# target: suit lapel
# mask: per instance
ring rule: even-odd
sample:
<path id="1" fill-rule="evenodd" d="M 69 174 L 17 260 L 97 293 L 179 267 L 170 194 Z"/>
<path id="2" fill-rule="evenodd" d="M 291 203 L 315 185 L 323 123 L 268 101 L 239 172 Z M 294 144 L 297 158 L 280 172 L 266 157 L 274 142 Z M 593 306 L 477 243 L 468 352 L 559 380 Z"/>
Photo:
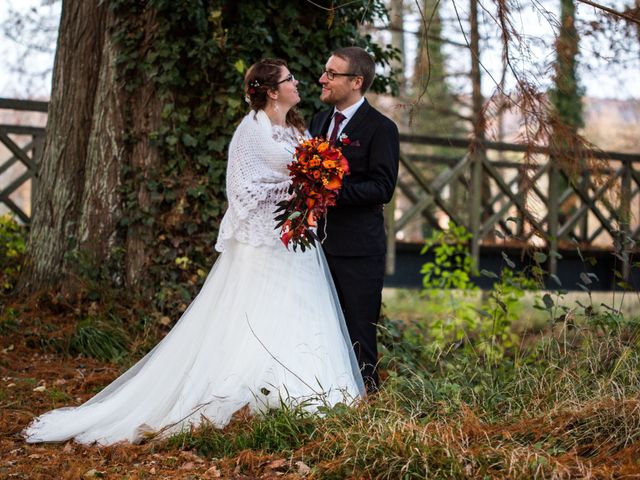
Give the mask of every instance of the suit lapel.
<path id="1" fill-rule="evenodd" d="M 346 135 L 347 137 L 351 137 L 352 134 L 361 122 L 365 119 L 370 108 L 369 102 L 365 99 L 362 105 L 358 109 L 350 120 L 344 128 L 342 134 Z"/>
<path id="2" fill-rule="evenodd" d="M 326 116 L 322 125 L 322 128 L 320 134 L 324 137 L 326 138 L 327 136 L 328 129 L 332 118 L 332 114 L 334 110 L 333 107 L 332 109 L 326 112 Z"/>

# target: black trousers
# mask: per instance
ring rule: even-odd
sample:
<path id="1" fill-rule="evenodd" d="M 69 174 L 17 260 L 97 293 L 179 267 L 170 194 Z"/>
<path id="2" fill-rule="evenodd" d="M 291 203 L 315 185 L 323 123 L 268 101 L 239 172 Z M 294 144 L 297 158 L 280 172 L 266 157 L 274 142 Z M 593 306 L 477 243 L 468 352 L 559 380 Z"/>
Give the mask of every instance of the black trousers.
<path id="1" fill-rule="evenodd" d="M 383 286 L 385 266 L 385 255 L 354 257 L 335 256 L 325 253 L 340 301 L 349 333 L 368 393 L 374 392 L 378 389 L 377 359 L 378 355 L 377 346 L 377 323 L 379 318 L 381 306 L 381 295 Z"/>

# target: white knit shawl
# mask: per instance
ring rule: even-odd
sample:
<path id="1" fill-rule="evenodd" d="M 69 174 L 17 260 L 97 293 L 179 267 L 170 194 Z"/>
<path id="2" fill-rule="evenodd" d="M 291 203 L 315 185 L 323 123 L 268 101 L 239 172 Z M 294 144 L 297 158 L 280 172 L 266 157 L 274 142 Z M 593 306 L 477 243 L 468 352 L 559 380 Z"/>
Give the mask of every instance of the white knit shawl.
<path id="1" fill-rule="evenodd" d="M 264 111 L 251 112 L 244 117 L 234 134 L 229 147 L 226 181 L 226 190 L 228 202 L 228 208 L 222 220 L 215 248 L 220 252 L 224 251 L 225 240 L 234 239 L 254 246 L 279 244 L 279 235 L 275 228 L 274 211 L 277 203 L 288 196 L 287 191 L 290 181 L 286 165 L 293 160 L 293 146 L 277 142 L 273 137 L 272 126 L 269 118 Z"/>

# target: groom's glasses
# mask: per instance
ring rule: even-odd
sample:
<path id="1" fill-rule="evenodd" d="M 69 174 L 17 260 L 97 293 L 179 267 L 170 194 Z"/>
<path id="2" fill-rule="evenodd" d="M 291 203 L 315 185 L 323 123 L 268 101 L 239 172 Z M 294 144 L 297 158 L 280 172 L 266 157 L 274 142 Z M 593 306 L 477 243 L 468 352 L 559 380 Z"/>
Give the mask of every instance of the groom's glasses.
<path id="1" fill-rule="evenodd" d="M 283 80 L 277 82 L 276 84 L 279 84 L 290 81 L 292 82 L 295 81 L 295 76 L 294 78 L 293 74 L 289 73 Z"/>
<path id="2" fill-rule="evenodd" d="M 344 76 L 353 77 L 362 76 L 357 74 L 351 73 L 340 73 L 327 70 L 323 70 L 322 74 L 326 74 L 326 75 L 329 80 L 333 80 L 337 76 Z"/>

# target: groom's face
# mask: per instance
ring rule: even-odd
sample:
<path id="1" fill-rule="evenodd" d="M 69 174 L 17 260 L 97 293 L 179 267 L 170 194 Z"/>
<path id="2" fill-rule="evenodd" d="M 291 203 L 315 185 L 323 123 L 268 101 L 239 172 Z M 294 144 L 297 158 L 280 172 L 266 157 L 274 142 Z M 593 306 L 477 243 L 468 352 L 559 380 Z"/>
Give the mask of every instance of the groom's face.
<path id="1" fill-rule="evenodd" d="M 319 79 L 319 82 L 322 86 L 320 100 L 325 103 L 336 106 L 339 109 L 356 102 L 361 96 L 359 87 L 354 80 L 354 77 L 341 75 L 338 74 L 350 73 L 350 66 L 348 61 L 336 56 L 331 56 L 325 66 L 325 70 Z M 332 80 L 329 79 L 326 72 L 337 73 Z"/>

